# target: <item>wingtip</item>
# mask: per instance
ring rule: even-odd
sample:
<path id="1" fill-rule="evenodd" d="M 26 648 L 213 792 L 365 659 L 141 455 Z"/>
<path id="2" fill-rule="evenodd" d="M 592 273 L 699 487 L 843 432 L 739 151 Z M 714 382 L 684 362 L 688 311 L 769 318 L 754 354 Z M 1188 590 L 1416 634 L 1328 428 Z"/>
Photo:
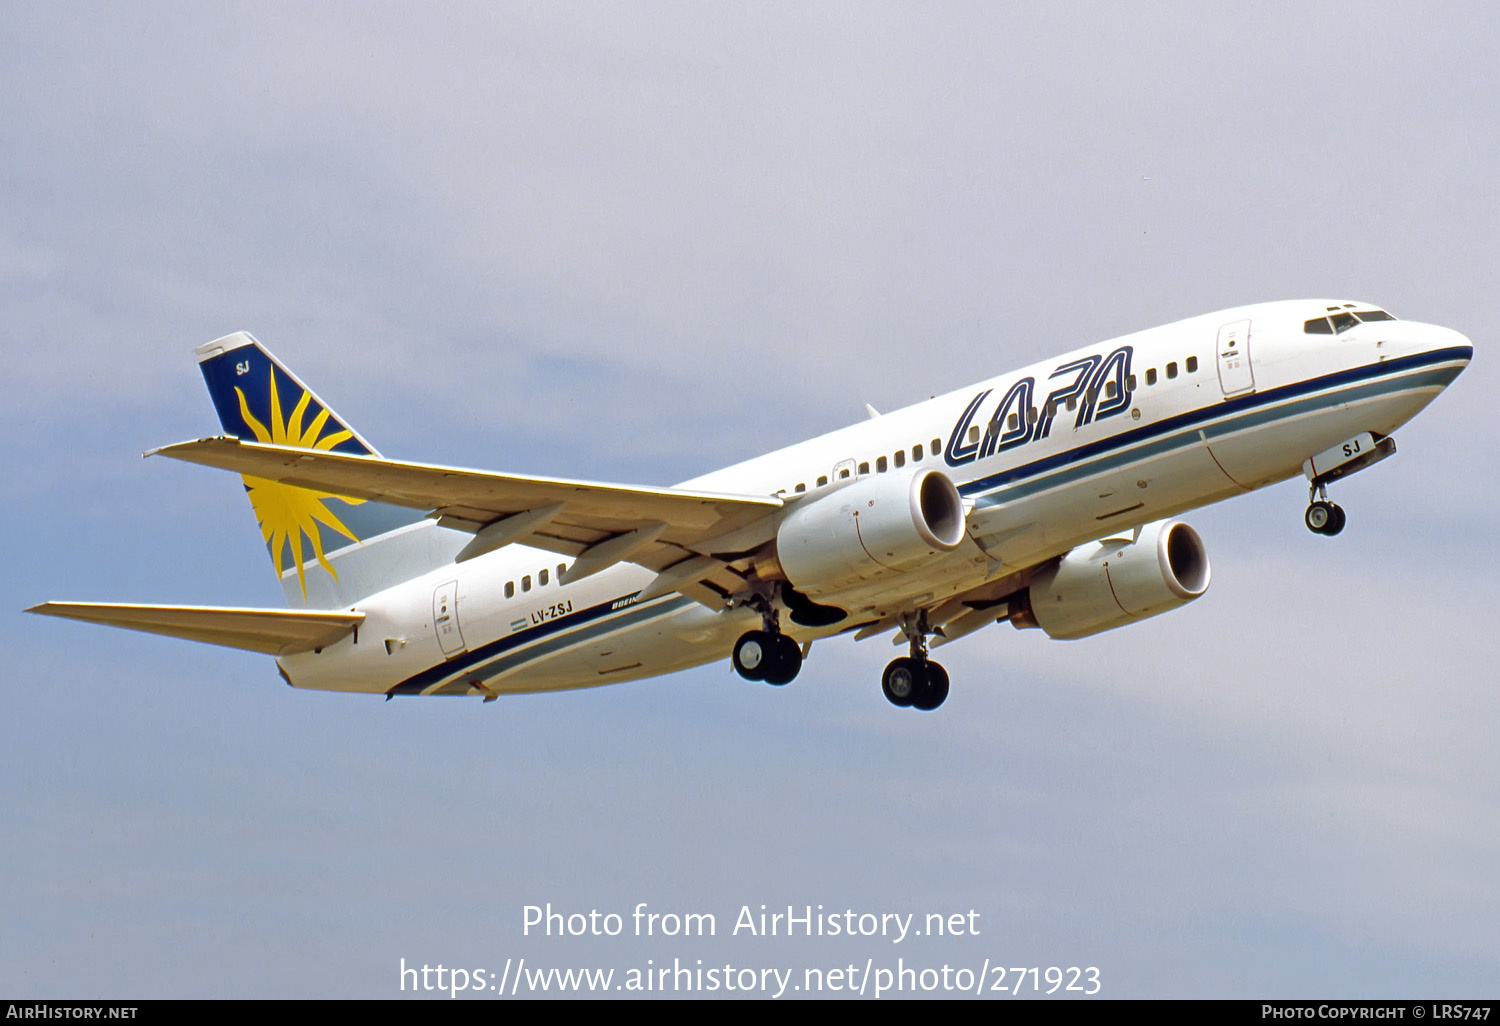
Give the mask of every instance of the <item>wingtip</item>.
<path id="1" fill-rule="evenodd" d="M 233 436 L 221 434 L 222 435 L 205 436 L 182 442 L 167 444 L 149 449 L 142 453 L 142 458 L 158 455 L 174 456 L 178 452 L 189 447 L 227 441 L 237 442 L 241 440 Z"/>

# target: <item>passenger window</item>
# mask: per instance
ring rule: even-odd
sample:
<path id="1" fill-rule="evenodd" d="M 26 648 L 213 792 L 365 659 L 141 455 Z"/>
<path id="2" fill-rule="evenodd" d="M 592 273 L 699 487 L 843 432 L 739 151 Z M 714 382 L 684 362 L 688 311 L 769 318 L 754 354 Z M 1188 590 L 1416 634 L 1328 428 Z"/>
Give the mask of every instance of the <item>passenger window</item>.
<path id="1" fill-rule="evenodd" d="M 840 479 L 846 479 L 850 477 L 850 472 L 847 468 L 843 468 L 845 469 L 840 470 L 839 475 Z"/>
<path id="2" fill-rule="evenodd" d="M 979 441 L 980 435 L 980 429 L 976 426 L 971 426 L 969 429 L 969 439 L 970 443 Z M 934 446 L 934 450 L 936 450 L 937 446 Z"/>
<path id="3" fill-rule="evenodd" d="M 549 571 L 544 568 L 539 572 L 538 579 L 539 586 L 547 586 L 549 579 Z"/>
<path id="4" fill-rule="evenodd" d="M 886 456 L 882 456 L 878 458 L 877 457 L 876 466 L 877 473 L 885 473 L 889 467 Z"/>
<path id="5" fill-rule="evenodd" d="M 1191 356 L 1186 359 L 1185 364 L 1187 373 L 1191 374 L 1196 372 L 1198 368 L 1198 360 L 1196 356 Z"/>
<path id="6" fill-rule="evenodd" d="M 1166 375 L 1168 379 L 1174 379 L 1178 374 L 1178 368 L 1176 362 L 1169 362 L 1166 366 Z"/>
<path id="7" fill-rule="evenodd" d="M 1117 392 L 1117 384 L 1113 381 L 1106 382 L 1105 391 L 1105 395 L 1106 399 L 1115 399 Z"/>
<path id="8" fill-rule="evenodd" d="M 1056 416 L 1057 410 L 1056 399 L 1049 399 L 1046 403 L 1044 409 L 1046 417 L 1050 419 Z"/>
<path id="9" fill-rule="evenodd" d="M 821 487 L 825 486 L 829 483 L 829 479 L 825 476 L 819 476 L 817 480 L 817 486 Z"/>
<path id="10" fill-rule="evenodd" d="M 1072 395 L 1067 398 L 1066 405 L 1066 409 L 1069 411 L 1074 411 L 1077 407 L 1077 395 Z"/>
<path id="11" fill-rule="evenodd" d="M 923 445 L 919 444 L 913 447 L 913 460 L 919 462 L 924 458 L 923 451 Z"/>
<path id="12" fill-rule="evenodd" d="M 936 438 L 932 440 L 930 452 L 935 456 L 942 451 L 942 445 L 940 439 Z"/>
<path id="13" fill-rule="evenodd" d="M 513 581 L 508 581 L 505 586 L 505 597 L 508 599 L 513 598 L 515 594 L 515 585 Z"/>
<path id="14" fill-rule="evenodd" d="M 1029 407 L 1027 410 L 1027 422 L 1034 425 L 1038 419 L 1038 412 L 1036 407 Z"/>
<path id="15" fill-rule="evenodd" d="M 1127 391 L 1134 392 L 1137 388 L 1137 380 L 1136 375 L 1132 374 L 1127 377 L 1126 386 Z"/>
<path id="16" fill-rule="evenodd" d="M 1147 386 L 1151 386 L 1157 383 L 1157 372 L 1155 368 L 1151 368 L 1146 371 L 1145 378 Z"/>
<path id="17" fill-rule="evenodd" d="M 1014 431 L 1018 429 L 1019 425 L 1019 415 L 1013 412 L 1009 415 L 1007 423 L 1007 430 Z"/>
<path id="18" fill-rule="evenodd" d="M 906 458 L 904 450 L 897 450 L 894 455 L 894 464 L 897 469 L 904 467 Z"/>
<path id="19" fill-rule="evenodd" d="M 532 583 L 530 575 L 525 575 L 522 579 L 522 583 L 521 587 L 523 592 L 530 592 L 532 585 Z"/>
<path id="20" fill-rule="evenodd" d="M 1098 397 L 1097 388 L 1091 387 L 1086 390 L 1086 401 L 1091 404 L 1095 403 Z"/>
<path id="21" fill-rule="evenodd" d="M 557 573 L 560 580 L 563 575 L 565 571 L 565 564 L 561 563 L 557 565 Z"/>
<path id="22" fill-rule="evenodd" d="M 858 466 L 858 473 L 862 476 L 870 474 L 870 464 L 866 461 L 864 462 L 860 462 Z"/>
<path id="23" fill-rule="evenodd" d="M 797 493 L 803 493 L 806 491 L 806 487 L 805 483 L 798 483 L 795 487 L 794 491 Z"/>

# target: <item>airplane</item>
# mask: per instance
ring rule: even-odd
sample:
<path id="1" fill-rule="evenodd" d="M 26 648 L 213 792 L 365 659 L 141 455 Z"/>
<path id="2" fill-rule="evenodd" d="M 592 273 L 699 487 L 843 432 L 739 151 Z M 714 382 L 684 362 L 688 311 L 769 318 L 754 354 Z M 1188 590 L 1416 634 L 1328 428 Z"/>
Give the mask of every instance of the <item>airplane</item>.
<path id="1" fill-rule="evenodd" d="M 1179 514 L 1302 474 L 1308 482 L 1307 528 L 1337 536 L 1348 518 L 1327 496 L 1328 485 L 1394 454 L 1394 432 L 1452 383 L 1472 358 L 1471 340 L 1449 328 L 1397 319 L 1372 303 L 1303 299 L 1241 306 L 1109 340 L 882 415 L 791 446 L 665 489 L 508 474 L 389 460 L 249 334 L 240 331 L 197 348 L 196 356 L 224 433 L 146 452 L 240 473 L 290 609 L 47 602 L 28 610 L 270 654 L 291 687 L 380 694 L 498 696 L 588 687 L 652 677 L 727 658 L 740 677 L 779 686 L 794 680 L 815 642 L 846 633 L 859 640 L 884 635 L 908 649 L 882 672 L 882 692 L 893 705 L 931 711 L 944 703 L 951 682 L 929 651 L 995 623 L 1040 629 L 1054 639 L 1084 638 L 1175 609 L 1204 595 L 1212 575 L 1204 542 Z"/>

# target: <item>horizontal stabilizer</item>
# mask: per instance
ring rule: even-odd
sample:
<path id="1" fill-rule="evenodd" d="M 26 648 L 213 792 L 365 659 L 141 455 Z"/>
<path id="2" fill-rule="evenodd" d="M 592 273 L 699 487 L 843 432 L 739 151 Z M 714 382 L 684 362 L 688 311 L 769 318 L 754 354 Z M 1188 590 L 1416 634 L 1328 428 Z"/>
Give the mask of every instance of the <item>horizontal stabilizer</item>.
<path id="1" fill-rule="evenodd" d="M 329 645 L 356 629 L 366 618 L 362 611 L 304 611 L 276 609 L 101 603 L 45 602 L 26 611 L 34 613 L 62 617 L 275 655 L 305 651 Z"/>

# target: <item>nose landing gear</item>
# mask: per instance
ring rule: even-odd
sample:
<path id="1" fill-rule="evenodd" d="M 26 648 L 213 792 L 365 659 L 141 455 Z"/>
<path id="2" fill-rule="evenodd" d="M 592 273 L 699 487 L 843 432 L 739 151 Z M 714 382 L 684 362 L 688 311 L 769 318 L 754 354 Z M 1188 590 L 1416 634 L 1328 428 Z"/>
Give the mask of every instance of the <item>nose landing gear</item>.
<path id="1" fill-rule="evenodd" d="M 1310 484 L 1309 504 L 1304 517 L 1307 528 L 1315 533 L 1331 536 L 1339 534 L 1346 525 L 1346 515 L 1340 507 L 1327 500 L 1326 484 L 1367 468 L 1393 455 L 1396 450 L 1395 438 L 1363 432 L 1304 461 L 1302 469 Z"/>

